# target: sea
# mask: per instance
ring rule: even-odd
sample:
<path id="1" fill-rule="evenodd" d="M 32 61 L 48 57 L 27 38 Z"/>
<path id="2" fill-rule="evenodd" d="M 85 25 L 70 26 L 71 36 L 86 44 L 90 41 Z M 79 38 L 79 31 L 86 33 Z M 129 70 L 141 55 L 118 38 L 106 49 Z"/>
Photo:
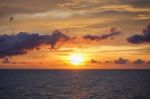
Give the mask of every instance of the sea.
<path id="1" fill-rule="evenodd" d="M 150 70 L 0 70 L 0 99 L 150 99 Z"/>

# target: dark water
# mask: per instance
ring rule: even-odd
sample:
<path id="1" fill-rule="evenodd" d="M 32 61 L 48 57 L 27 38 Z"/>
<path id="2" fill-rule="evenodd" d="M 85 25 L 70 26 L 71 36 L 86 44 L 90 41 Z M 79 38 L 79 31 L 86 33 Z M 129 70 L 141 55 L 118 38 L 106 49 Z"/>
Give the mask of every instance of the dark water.
<path id="1" fill-rule="evenodd" d="M 0 70 L 0 99 L 150 99 L 150 70 Z"/>

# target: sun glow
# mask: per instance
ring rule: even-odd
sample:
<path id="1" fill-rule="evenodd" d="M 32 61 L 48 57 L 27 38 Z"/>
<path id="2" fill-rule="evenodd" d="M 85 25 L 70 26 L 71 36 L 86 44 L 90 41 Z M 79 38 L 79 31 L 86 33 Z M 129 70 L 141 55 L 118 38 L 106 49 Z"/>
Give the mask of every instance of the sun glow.
<path id="1" fill-rule="evenodd" d="M 76 65 L 82 65 L 84 63 L 85 59 L 84 55 L 80 54 L 72 54 L 69 56 L 69 60 L 71 64 Z"/>

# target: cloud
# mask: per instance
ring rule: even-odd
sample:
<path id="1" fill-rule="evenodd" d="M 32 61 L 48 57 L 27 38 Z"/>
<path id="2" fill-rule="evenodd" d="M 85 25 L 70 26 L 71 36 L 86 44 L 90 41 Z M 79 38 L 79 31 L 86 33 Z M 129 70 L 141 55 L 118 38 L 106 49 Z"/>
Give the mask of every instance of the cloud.
<path id="1" fill-rule="evenodd" d="M 137 13 L 140 12 L 138 13 L 143 12 L 149 12 L 149 8 L 142 8 L 134 7 L 130 5 L 111 5 L 107 6 L 101 7 L 99 9 L 103 11 L 113 11 L 126 12 L 132 12 L 133 14 L 133 12 Z"/>
<path id="2" fill-rule="evenodd" d="M 57 9 L 54 9 L 44 12 L 29 14 L 15 14 L 14 17 L 21 20 L 24 19 L 47 19 L 51 20 L 50 19 L 54 20 L 57 19 L 55 20 L 65 19 L 72 18 L 70 17 L 77 16 L 75 17 L 79 16 L 83 16 L 85 13 L 82 11 L 73 11 L 67 10 Z"/>
<path id="3" fill-rule="evenodd" d="M 122 1 L 122 3 L 131 5 L 132 6 L 136 8 L 149 8 L 149 5 L 150 1 L 148 0 L 124 0 L 126 1 Z"/>
<path id="4" fill-rule="evenodd" d="M 144 43 L 145 42 L 150 43 L 150 22 L 144 30 L 143 29 L 143 34 L 140 35 L 138 34 L 133 35 L 128 38 L 127 41 L 131 43 L 136 44 Z"/>
<path id="5" fill-rule="evenodd" d="M 102 63 L 101 62 L 94 59 L 91 59 L 91 63 L 96 64 Z"/>
<path id="6" fill-rule="evenodd" d="M 141 15 L 143 14 L 139 15 L 135 18 L 133 19 L 138 20 L 149 20 L 150 19 L 150 15 Z"/>
<path id="7" fill-rule="evenodd" d="M 57 5 L 60 3 L 64 3 L 68 0 L 54 0 L 56 1 L 48 0 L 44 1 L 38 0 L 24 1 L 20 0 L 22 1 L 18 0 L 0 0 L 1 4 L 0 5 L 0 17 L 3 16 L 8 16 L 18 14 L 30 14 L 39 13 L 43 12 L 48 11 L 51 9 L 55 9 L 59 7 Z M 34 5 L 36 6 L 33 6 Z"/>
<path id="8" fill-rule="evenodd" d="M 139 59 L 138 59 L 134 61 L 134 64 L 142 64 L 146 61 Z"/>
<path id="9" fill-rule="evenodd" d="M 106 59 L 105 63 L 111 63 L 111 61 L 107 61 Z"/>
<path id="10" fill-rule="evenodd" d="M 126 64 L 129 60 L 121 58 L 119 58 L 119 59 L 114 61 L 114 63 L 119 64 Z"/>
<path id="11" fill-rule="evenodd" d="M 4 59 L 3 57 L 2 63 L 5 64 L 9 64 L 10 62 L 9 57 L 5 57 Z"/>
<path id="12" fill-rule="evenodd" d="M 119 35 L 121 33 L 119 29 L 117 27 L 113 27 L 110 29 L 110 33 L 109 34 L 97 35 L 87 35 L 83 36 L 84 39 L 93 40 L 99 40 L 106 39 L 110 37 L 112 37 L 116 35 Z"/>
<path id="13" fill-rule="evenodd" d="M 17 55 L 26 54 L 28 50 L 35 49 L 33 48 L 38 48 L 38 46 L 46 44 L 44 45 L 50 45 L 52 49 L 56 49 L 54 48 L 61 43 L 63 43 L 63 41 L 65 41 L 69 39 L 70 38 L 61 32 L 57 30 L 53 32 L 52 35 L 41 35 L 37 33 L 31 34 L 25 32 L 21 32 L 15 35 L 6 35 L 8 34 L 2 35 L 0 37 L 0 57 L 3 58 L 3 57 Z"/>
<path id="14" fill-rule="evenodd" d="M 54 49 L 57 44 L 60 43 L 64 43 L 62 42 L 66 41 L 70 39 L 70 37 L 64 34 L 58 30 L 57 30 L 55 31 L 54 31 L 52 35 L 51 35 L 49 40 L 50 42 L 51 47 Z"/>
<path id="15" fill-rule="evenodd" d="M 52 48 L 50 49 L 57 49 L 62 45 L 65 43 L 69 43 L 78 44 L 75 41 L 79 41 L 78 42 L 79 45 L 81 42 L 81 37 L 73 37 L 66 35 L 60 31 L 59 30 L 55 30 L 51 35 L 42 35 L 38 33 L 33 33 L 21 32 L 15 35 L 11 35 L 3 34 L 5 35 L 0 35 L 0 58 L 5 58 L 3 57 L 10 56 L 26 54 L 29 51 L 33 49 L 35 49 L 40 50 L 39 46 L 42 45 L 48 45 Z M 96 36 L 96 39 L 95 37 L 91 35 L 87 36 L 82 36 L 83 40 L 86 42 L 87 39 L 93 41 L 91 40 L 96 40 L 107 39 L 108 37 L 112 37 L 112 36 L 120 34 L 120 31 L 115 27 L 114 27 L 110 29 L 110 33 L 109 34 L 105 34 L 100 36 Z"/>

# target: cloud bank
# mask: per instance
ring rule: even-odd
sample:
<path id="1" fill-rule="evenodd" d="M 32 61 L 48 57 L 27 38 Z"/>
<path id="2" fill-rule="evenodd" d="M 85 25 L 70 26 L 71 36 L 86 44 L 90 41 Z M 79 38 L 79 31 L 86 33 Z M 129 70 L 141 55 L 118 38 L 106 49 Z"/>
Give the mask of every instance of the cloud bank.
<path id="1" fill-rule="evenodd" d="M 137 59 L 133 61 L 132 61 L 128 59 L 123 58 L 119 58 L 115 60 L 114 59 L 114 63 L 112 60 L 112 62 L 109 60 L 105 60 L 104 62 L 100 62 L 100 61 L 95 59 L 91 59 L 90 63 L 95 64 L 105 64 L 109 63 L 122 65 L 125 64 L 139 64 L 137 65 L 146 64 L 150 64 L 150 61 L 148 61 L 141 59 Z"/>
<path id="2" fill-rule="evenodd" d="M 33 33 L 21 32 L 15 35 L 6 35 L 8 34 L 2 35 L 0 37 L 0 58 L 2 58 L 8 56 L 20 55 L 25 54 L 29 51 L 35 48 L 37 48 L 37 50 L 40 45 L 49 45 L 51 49 L 55 49 L 59 48 L 59 46 L 64 44 L 65 43 L 69 43 L 67 42 L 73 43 L 75 42 L 71 42 L 76 39 L 77 40 L 82 38 L 82 39 L 86 41 L 87 40 L 94 41 L 92 40 L 97 40 L 106 39 L 113 36 L 120 34 L 120 31 L 115 27 L 114 27 L 110 29 L 110 33 L 109 34 L 105 34 L 97 36 L 90 35 L 82 36 L 81 38 L 79 37 L 73 37 L 66 35 L 58 30 L 54 31 L 51 35 L 42 35 L 38 33 Z M 81 43 L 80 41 L 79 43 Z"/>
<path id="3" fill-rule="evenodd" d="M 52 35 L 41 35 L 37 33 L 31 34 L 25 32 L 21 32 L 15 35 L 1 35 L 0 38 L 0 58 L 2 58 L 8 56 L 18 55 L 25 54 L 30 50 L 36 48 L 41 45 L 50 45 L 52 49 L 56 49 L 55 48 L 58 42 L 62 42 L 67 40 L 70 38 L 61 32 L 57 30 L 53 32 Z"/>

